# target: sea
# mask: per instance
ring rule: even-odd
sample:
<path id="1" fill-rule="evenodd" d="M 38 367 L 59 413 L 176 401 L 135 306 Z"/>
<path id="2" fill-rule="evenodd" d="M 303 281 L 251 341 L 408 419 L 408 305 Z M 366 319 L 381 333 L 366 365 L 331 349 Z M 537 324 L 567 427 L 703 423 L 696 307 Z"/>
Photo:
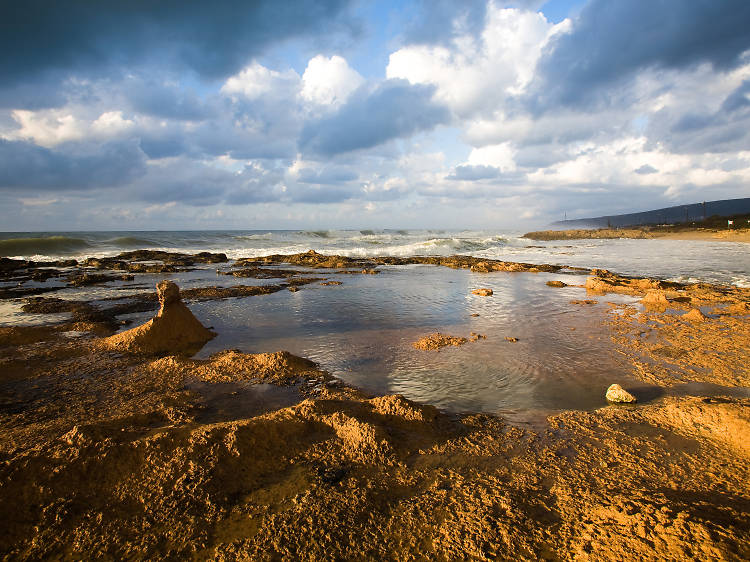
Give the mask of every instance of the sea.
<path id="1" fill-rule="evenodd" d="M 296 292 L 280 291 L 269 295 L 187 303 L 197 317 L 219 334 L 195 356 L 200 360 L 226 348 L 251 353 L 285 350 L 313 360 L 339 379 L 372 395 L 397 393 L 453 413 L 484 412 L 499 414 L 514 424 L 542 427 L 548 414 L 570 409 L 588 410 L 606 406 L 603 393 L 611 383 L 620 383 L 646 402 L 668 393 L 708 392 L 686 382 L 665 391 L 639 381 L 602 326 L 619 305 L 641 306 L 635 298 L 622 295 L 600 296 L 595 304 L 573 304 L 589 297 L 582 287 L 587 272 L 566 268 L 556 273 L 478 273 L 428 265 L 380 266 L 378 275 L 344 275 L 329 271 L 308 271 L 315 276 L 341 281 L 341 285 L 309 284 Z M 252 279 L 221 275 L 238 258 L 312 251 L 356 257 L 452 255 L 456 254 L 527 263 L 607 269 L 617 273 L 684 282 L 706 282 L 750 288 L 750 248 L 744 243 L 647 239 L 535 241 L 524 238 L 522 232 L 506 230 L 296 230 L 0 233 L 0 256 L 40 261 L 114 255 L 133 249 L 156 249 L 187 253 L 224 252 L 231 261 L 225 264 L 197 265 L 195 269 L 169 274 L 139 275 L 133 280 L 76 288 L 54 279 L 44 282 L 57 289 L 43 296 L 98 302 L 148 290 L 165 277 L 184 288 L 214 285 L 281 283 L 279 279 Z M 22 312 L 23 299 L 0 300 L 0 326 L 29 325 L 66 320 L 66 315 L 36 315 Z M 433 331 L 469 338 L 472 333 L 486 337 L 437 352 L 417 350 L 410 344 Z M 224 401 L 258 401 L 260 397 L 228 387 Z M 154 312 L 123 316 L 128 328 L 148 320 Z M 492 288 L 491 298 L 471 294 L 476 288 Z M 569 286 L 553 289 L 545 283 L 559 279 Z"/>
<path id="2" fill-rule="evenodd" d="M 508 230 L 364 230 L 137 231 L 99 232 L 46 232 L 0 233 L 0 256 L 42 261 L 69 258 L 81 259 L 91 256 L 109 256 L 135 249 L 154 249 L 190 253 L 205 251 L 226 253 L 230 259 L 276 254 L 289 254 L 313 250 L 325 254 L 335 254 L 353 257 L 384 256 L 468 255 L 510 261 L 609 269 L 620 274 L 646 276 L 684 282 L 709 282 L 750 288 L 750 250 L 747 244 L 718 241 L 682 241 L 655 239 L 640 240 L 628 239 L 599 240 L 535 241 L 523 238 L 523 232 Z"/>

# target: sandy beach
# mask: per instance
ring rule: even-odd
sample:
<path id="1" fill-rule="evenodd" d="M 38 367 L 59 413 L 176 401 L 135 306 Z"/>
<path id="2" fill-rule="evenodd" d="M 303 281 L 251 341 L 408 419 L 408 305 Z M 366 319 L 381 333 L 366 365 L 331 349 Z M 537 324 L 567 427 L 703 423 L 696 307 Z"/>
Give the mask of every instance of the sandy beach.
<path id="1" fill-rule="evenodd" d="M 736 230 L 706 230 L 654 233 L 654 237 L 675 240 L 693 240 L 716 241 L 739 242 L 747 243 L 750 242 L 750 229 L 738 229 Z"/>
<path id="2" fill-rule="evenodd" d="M 538 231 L 526 233 L 525 237 L 534 240 L 561 240 L 584 239 L 614 239 L 618 238 L 680 240 L 705 241 L 750 242 L 750 229 L 682 229 L 678 228 L 672 229 L 631 228 L 629 229 L 583 229 Z"/>
<path id="3" fill-rule="evenodd" d="M 745 228 L 733 229 L 709 229 L 705 228 L 691 229 L 681 229 L 625 228 L 620 229 L 610 228 L 601 228 L 597 229 L 543 230 L 532 232 L 528 232 L 523 236 L 532 240 L 568 240 L 628 238 L 640 239 L 659 238 L 665 240 L 700 240 L 710 242 L 750 242 L 750 229 Z"/>
<path id="4" fill-rule="evenodd" d="M 176 290 L 167 284 L 132 301 L 129 308 L 163 307 L 152 323 L 111 337 L 123 308 L 106 312 L 31 296 L 35 309 L 76 308 L 67 323 L 0 329 L 2 416 L 0 502 L 5 510 L 0 547 L 3 557 L 17 559 L 72 557 L 236 559 L 421 559 L 536 560 L 613 559 L 627 552 L 632 558 L 733 560 L 749 558 L 750 498 L 747 487 L 750 434 L 750 289 L 622 277 L 600 269 L 569 277 L 572 289 L 551 283 L 548 291 L 575 290 L 581 298 L 570 307 L 627 296 L 641 300 L 635 304 L 612 303 L 598 323 L 641 384 L 627 386 L 639 401 L 551 415 L 540 429 L 525 429 L 492 414 L 453 414 L 394 395 L 373 396 L 345 384 L 306 359 L 282 351 L 257 355 L 225 350 L 203 360 L 189 357 L 192 344 L 213 337 L 196 326 L 185 339 L 172 325 L 188 323 Z M 471 258 L 390 258 L 362 261 L 312 253 L 271 257 L 235 264 L 240 275 L 260 277 L 273 267 L 306 266 L 315 282 L 290 277 L 261 291 L 197 288 L 182 292 L 181 298 L 199 297 L 209 304 L 236 297 L 258 299 L 310 290 L 330 275 L 376 272 L 385 264 L 404 266 L 410 263 L 473 270 L 487 279 L 539 275 L 546 267 Z M 486 341 L 449 333 L 412 353 L 445 354 Z M 32 274 L 34 269 L 5 263 L 5 276 Z M 157 268 L 180 260 L 161 255 Z M 173 352 L 157 351 L 159 342 L 173 345 Z M 475 297 L 489 306 L 493 295 Z M 490 342 L 501 334 L 484 333 Z"/>

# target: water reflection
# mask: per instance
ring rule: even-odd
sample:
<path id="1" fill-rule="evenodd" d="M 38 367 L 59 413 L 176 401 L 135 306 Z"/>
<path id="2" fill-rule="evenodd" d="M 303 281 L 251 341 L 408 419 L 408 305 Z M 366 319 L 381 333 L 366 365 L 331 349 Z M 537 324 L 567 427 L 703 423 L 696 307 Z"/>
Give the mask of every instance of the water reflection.
<path id="1" fill-rule="evenodd" d="M 378 276 L 358 275 L 336 276 L 345 283 L 340 286 L 309 285 L 293 295 L 284 291 L 258 298 L 205 302 L 191 305 L 195 313 L 220 334 L 201 351 L 202 358 L 224 348 L 238 348 L 247 352 L 264 352 L 282 349 L 310 358 L 349 383 L 373 393 L 400 393 L 411 399 L 432 404 L 450 411 L 482 411 L 498 413 L 523 421 L 538 413 L 574 408 L 587 409 L 605 405 L 604 392 L 610 383 L 633 384 L 628 367 L 617 355 L 601 323 L 608 308 L 604 301 L 594 306 L 573 305 L 569 301 L 582 298 L 583 289 L 574 287 L 550 288 L 545 283 L 553 278 L 571 282 L 570 276 L 545 274 L 511 273 L 476 274 L 468 271 L 421 265 L 386 268 Z M 488 339 L 434 352 L 415 350 L 410 343 L 435 330 L 466 337 L 473 331 L 484 335 Z M 482 286 L 493 289 L 493 297 L 472 296 L 471 291 Z M 631 301 L 629 297 L 607 295 L 606 301 Z M 517 344 L 506 341 L 505 336 L 518 338 Z"/>

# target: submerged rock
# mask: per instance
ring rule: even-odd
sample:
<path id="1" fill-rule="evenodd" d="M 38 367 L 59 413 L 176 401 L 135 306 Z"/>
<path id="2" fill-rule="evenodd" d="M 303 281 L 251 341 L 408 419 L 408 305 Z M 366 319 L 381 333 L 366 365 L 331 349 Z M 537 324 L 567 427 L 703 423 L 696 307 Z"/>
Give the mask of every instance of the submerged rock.
<path id="1" fill-rule="evenodd" d="M 614 403 L 635 403 L 637 398 L 624 389 L 618 384 L 612 384 L 607 390 L 605 396 L 608 401 Z"/>
<path id="2" fill-rule="evenodd" d="M 172 354 L 190 354 L 197 351 L 216 334 L 203 326 L 181 300 L 180 291 L 177 285 L 170 281 L 162 281 L 157 286 L 157 295 L 161 307 L 156 316 L 144 324 L 132 329 L 112 336 L 103 340 L 105 346 L 125 351 L 153 354 L 165 353 Z"/>
<path id="3" fill-rule="evenodd" d="M 451 345 L 458 346 L 465 344 L 468 340 L 463 337 L 456 337 L 447 335 L 440 333 L 433 333 L 411 344 L 415 349 L 426 350 L 438 350 L 443 347 Z"/>

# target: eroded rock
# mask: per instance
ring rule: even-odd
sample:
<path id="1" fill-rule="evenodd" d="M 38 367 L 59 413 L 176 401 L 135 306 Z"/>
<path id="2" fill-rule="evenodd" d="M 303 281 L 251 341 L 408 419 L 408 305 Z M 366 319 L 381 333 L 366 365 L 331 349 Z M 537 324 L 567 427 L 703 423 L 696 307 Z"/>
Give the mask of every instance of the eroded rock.
<path id="1" fill-rule="evenodd" d="M 144 324 L 132 329 L 112 336 L 103 340 L 105 346 L 123 351 L 153 354 L 192 354 L 217 335 L 203 326 L 181 300 L 180 291 L 177 285 L 170 281 L 162 281 L 157 286 L 157 295 L 161 307 L 156 316 Z"/>
<path id="2" fill-rule="evenodd" d="M 702 322 L 706 320 L 706 316 L 697 308 L 691 310 L 683 315 L 683 319 L 693 322 Z"/>

